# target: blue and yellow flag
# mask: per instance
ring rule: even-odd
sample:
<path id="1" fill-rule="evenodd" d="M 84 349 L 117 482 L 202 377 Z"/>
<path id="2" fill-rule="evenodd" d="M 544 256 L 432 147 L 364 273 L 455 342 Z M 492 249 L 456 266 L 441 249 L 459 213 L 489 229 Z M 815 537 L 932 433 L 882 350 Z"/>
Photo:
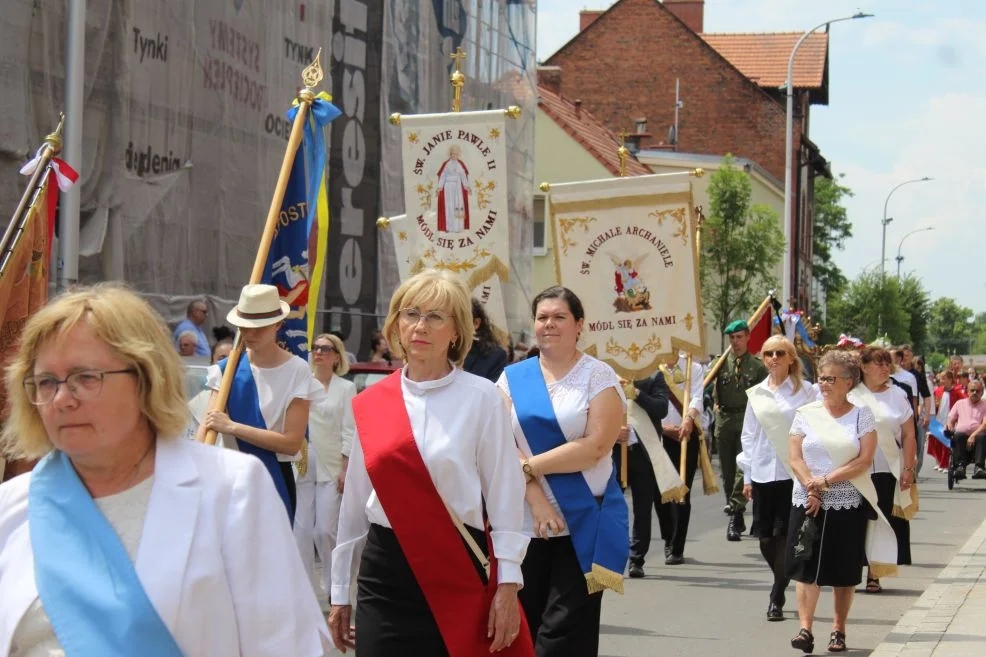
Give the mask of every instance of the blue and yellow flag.
<path id="1" fill-rule="evenodd" d="M 329 210 L 326 187 L 324 127 L 342 113 L 330 103 L 331 97 L 322 91 L 311 105 L 306 118 L 303 142 L 297 151 L 281 208 L 280 217 L 271 246 L 262 282 L 277 286 L 282 299 L 290 305 L 291 311 L 279 334 L 279 342 L 293 353 L 307 360 L 308 349 L 316 327 L 316 313 L 323 274 L 329 224 Z M 292 122 L 298 110 L 297 102 L 286 114 Z"/>

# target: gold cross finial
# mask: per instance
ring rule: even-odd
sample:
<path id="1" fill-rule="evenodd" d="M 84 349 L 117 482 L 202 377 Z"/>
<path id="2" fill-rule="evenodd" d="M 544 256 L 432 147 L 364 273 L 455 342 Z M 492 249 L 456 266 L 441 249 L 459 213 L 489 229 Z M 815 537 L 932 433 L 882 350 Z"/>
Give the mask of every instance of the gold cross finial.
<path id="1" fill-rule="evenodd" d="M 630 135 L 624 130 L 619 134 L 620 140 L 620 146 L 617 152 L 620 164 L 620 177 L 626 177 L 626 162 L 629 155 L 629 150 L 626 148 L 625 143 L 626 137 Z"/>
<path id="2" fill-rule="evenodd" d="M 457 112 L 461 111 L 461 99 L 462 89 L 465 83 L 465 75 L 460 71 L 461 64 L 461 60 L 466 57 L 466 53 L 460 47 L 456 47 L 456 51 L 449 56 L 455 63 L 455 70 L 450 77 L 450 82 L 453 88 L 452 112 Z"/>
<path id="3" fill-rule="evenodd" d="M 461 47 L 457 47 L 454 53 L 451 54 L 450 57 L 455 63 L 455 70 L 460 72 L 461 64 L 461 60 L 466 58 L 466 52 L 462 51 Z"/>

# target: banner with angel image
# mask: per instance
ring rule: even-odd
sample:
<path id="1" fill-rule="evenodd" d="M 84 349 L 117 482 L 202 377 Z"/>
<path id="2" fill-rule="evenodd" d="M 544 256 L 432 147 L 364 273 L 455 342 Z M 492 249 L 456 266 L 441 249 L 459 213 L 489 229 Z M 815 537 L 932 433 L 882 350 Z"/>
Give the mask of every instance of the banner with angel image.
<path id="1" fill-rule="evenodd" d="M 509 277 L 509 248 L 505 113 L 501 110 L 439 114 L 405 115 L 401 117 L 405 202 L 405 209 L 413 236 L 407 241 L 413 250 L 410 257 L 412 273 L 423 268 L 447 269 L 460 275 L 469 288 L 473 289 L 495 276 L 506 282 Z"/>
<path id="2" fill-rule="evenodd" d="M 669 182 L 669 176 L 654 175 L 550 185 L 550 207 L 557 280 L 575 292 L 583 302 L 586 318 L 581 340 L 583 350 L 609 363 L 621 376 L 631 380 L 651 375 L 674 348 L 695 354 L 705 353 L 704 331 L 696 239 L 696 223 L 690 182 Z"/>

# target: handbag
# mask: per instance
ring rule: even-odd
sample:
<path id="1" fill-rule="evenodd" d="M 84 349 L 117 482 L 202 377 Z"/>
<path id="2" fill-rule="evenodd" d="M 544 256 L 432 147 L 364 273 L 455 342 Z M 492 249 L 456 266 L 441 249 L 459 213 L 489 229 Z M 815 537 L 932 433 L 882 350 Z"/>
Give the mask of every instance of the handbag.
<path id="1" fill-rule="evenodd" d="M 815 541 L 818 535 L 818 531 L 817 524 L 814 517 L 806 515 L 801 525 L 798 530 L 796 540 L 793 551 L 793 561 L 796 563 L 803 563 L 808 561 L 812 556 Z"/>

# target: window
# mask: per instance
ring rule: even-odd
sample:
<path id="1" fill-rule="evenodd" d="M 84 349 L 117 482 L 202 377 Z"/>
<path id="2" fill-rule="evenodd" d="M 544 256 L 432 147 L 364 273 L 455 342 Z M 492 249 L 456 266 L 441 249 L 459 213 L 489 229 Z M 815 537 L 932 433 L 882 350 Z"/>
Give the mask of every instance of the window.
<path id="1" fill-rule="evenodd" d="M 545 196 L 536 194 L 533 199 L 533 255 L 538 256 L 542 256 L 547 255 L 548 248 L 547 243 L 547 200 Z"/>

